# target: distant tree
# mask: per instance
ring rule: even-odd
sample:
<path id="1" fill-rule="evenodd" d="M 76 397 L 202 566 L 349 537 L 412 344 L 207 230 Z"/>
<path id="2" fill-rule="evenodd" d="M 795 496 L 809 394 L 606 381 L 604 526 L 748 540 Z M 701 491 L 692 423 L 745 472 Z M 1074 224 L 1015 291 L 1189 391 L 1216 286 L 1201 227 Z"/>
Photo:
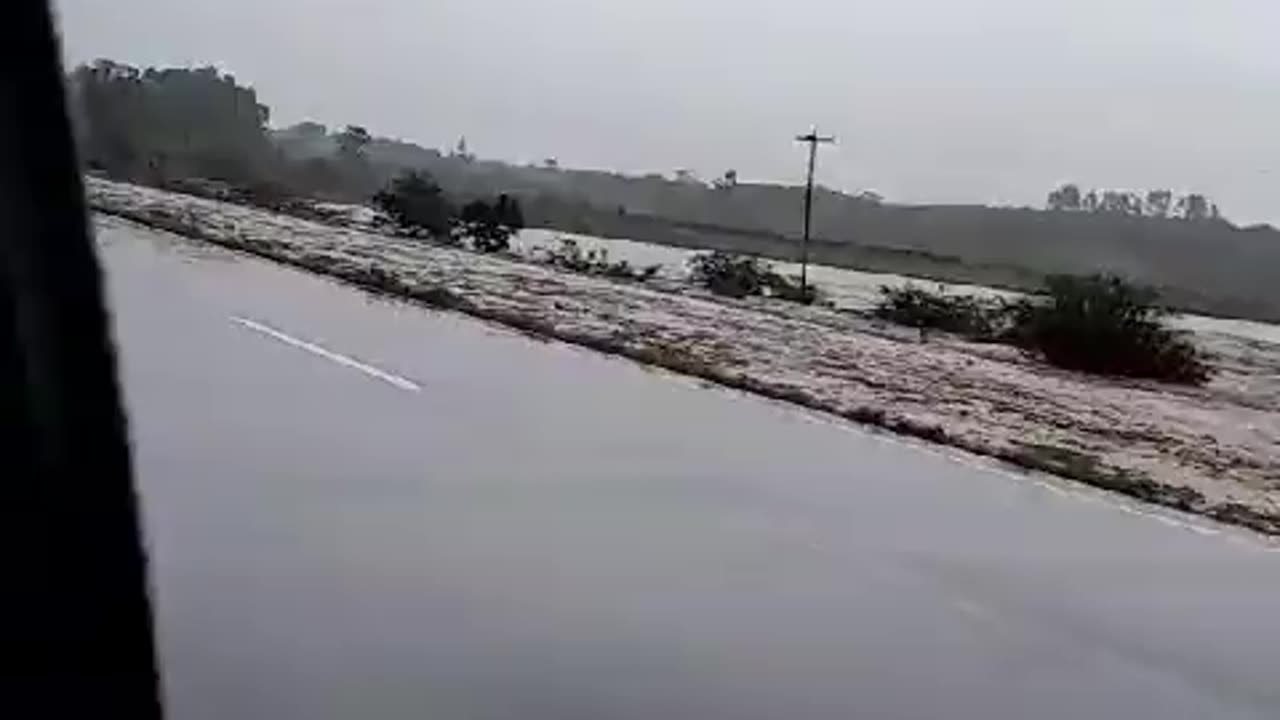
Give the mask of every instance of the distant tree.
<path id="1" fill-rule="evenodd" d="M 1206 196 L 1196 193 L 1190 193 L 1179 199 L 1176 206 L 1176 212 L 1180 218 L 1187 221 L 1196 222 L 1207 220 L 1211 218 L 1211 204 Z"/>
<path id="2" fill-rule="evenodd" d="M 722 190 L 731 190 L 737 186 L 738 182 L 738 175 L 737 171 L 733 169 L 729 169 L 720 177 L 715 179 L 712 184 L 715 189 Z"/>
<path id="3" fill-rule="evenodd" d="M 1082 199 L 1081 192 L 1078 186 L 1074 184 L 1065 184 L 1049 194 L 1047 201 L 1047 209 L 1057 211 L 1079 211 L 1082 206 Z"/>
<path id="4" fill-rule="evenodd" d="M 1173 201 L 1173 193 L 1169 190 L 1152 190 L 1147 193 L 1146 200 L 1146 213 L 1152 217 L 1163 218 L 1168 217 Z"/>
<path id="5" fill-rule="evenodd" d="M 1195 222 L 1222 219 L 1218 207 L 1202 194 L 1193 193 L 1175 198 L 1172 191 L 1165 189 L 1150 190 L 1144 194 L 1121 190 L 1090 190 L 1087 194 L 1081 195 L 1079 188 L 1071 183 L 1050 192 L 1046 205 L 1048 209 L 1060 211 L 1079 210 L 1092 213 L 1104 213 L 1137 217 L 1174 218 Z"/>
<path id="6" fill-rule="evenodd" d="M 459 159 L 465 162 L 471 162 L 475 160 L 475 155 L 469 152 L 469 148 L 466 137 L 462 135 L 459 139 L 451 156 Z"/>
<path id="7" fill-rule="evenodd" d="M 1139 216 L 1143 214 L 1143 203 L 1140 195 L 1132 192 L 1117 190 L 1109 190 L 1103 192 L 1096 211 L 1118 215 Z"/>
<path id="8" fill-rule="evenodd" d="M 424 172 L 407 172 L 396 177 L 385 188 L 374 195 L 373 204 L 393 220 L 400 228 L 413 234 L 423 233 L 439 239 L 449 238 L 453 217 L 453 208 L 439 186 L 430 175 Z"/>
<path id="9" fill-rule="evenodd" d="M 550 170 L 559 170 L 560 166 L 558 160 L 553 157 L 548 157 L 543 162 L 543 167 Z"/>

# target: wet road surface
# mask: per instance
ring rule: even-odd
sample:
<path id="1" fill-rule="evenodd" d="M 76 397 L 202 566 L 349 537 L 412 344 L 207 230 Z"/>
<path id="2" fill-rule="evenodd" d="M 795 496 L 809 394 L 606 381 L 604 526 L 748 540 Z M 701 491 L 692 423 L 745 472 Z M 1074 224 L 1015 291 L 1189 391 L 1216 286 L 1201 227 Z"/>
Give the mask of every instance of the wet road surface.
<path id="1" fill-rule="evenodd" d="M 1252 536 L 1141 509 L 1097 493 L 1018 475 L 745 395 L 719 390 L 563 345 L 538 342 L 467 319 L 380 300 L 341 285 L 110 219 L 99 219 L 99 235 L 121 353 L 157 601 L 158 629 L 170 715 L 176 719 L 625 718 L 1280 718 L 1280 553 Z"/>

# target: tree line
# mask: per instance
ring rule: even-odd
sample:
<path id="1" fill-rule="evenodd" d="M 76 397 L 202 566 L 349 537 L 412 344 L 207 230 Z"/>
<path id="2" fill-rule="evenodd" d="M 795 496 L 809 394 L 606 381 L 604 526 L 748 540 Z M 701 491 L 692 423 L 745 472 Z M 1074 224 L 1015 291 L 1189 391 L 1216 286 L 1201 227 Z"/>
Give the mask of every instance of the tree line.
<path id="1" fill-rule="evenodd" d="M 188 69 L 141 69 L 105 59 L 77 67 L 68 77 L 72 114 L 82 158 L 89 169 L 116 177 L 164 186 L 195 178 L 226 182 L 234 197 L 273 207 L 292 195 L 333 192 L 349 199 L 370 198 L 405 233 L 458 242 L 469 240 L 477 250 L 488 251 L 507 249 L 510 237 L 524 226 L 523 211 L 516 197 L 503 193 L 456 202 L 426 172 L 406 172 L 397 176 L 372 162 L 367 154 L 375 139 L 366 127 L 350 124 L 330 137 L 324 127 L 314 123 L 298 126 L 298 132 L 330 141 L 331 152 L 302 160 L 289 159 L 275 144 L 268 131 L 269 108 L 258 101 L 255 91 L 211 67 Z M 468 154 L 463 140 L 458 153 Z"/>
<path id="2" fill-rule="evenodd" d="M 272 148 L 265 131 L 270 110 L 258 101 L 255 90 L 238 84 L 233 76 L 222 74 L 212 67 L 189 69 L 141 69 L 107 60 L 77 67 L 68 78 L 73 121 L 84 162 L 91 169 L 123 177 L 146 180 L 193 176 L 241 181 L 263 175 L 273 158 Z"/>
<path id="3" fill-rule="evenodd" d="M 395 170 L 369 162 L 366 151 L 376 138 L 363 126 L 350 125 L 330 138 L 323 126 L 309 122 L 297 126 L 300 134 L 318 132 L 328 148 L 322 155 L 300 159 L 286 154 L 268 127 L 270 109 L 259 100 L 255 90 L 213 67 L 144 69 L 108 60 L 99 60 L 77 67 L 68 75 L 69 105 L 81 157 L 87 168 L 116 178 L 162 186 L 193 179 L 217 181 L 236 188 L 274 197 L 311 196 L 350 200 L 365 199 L 391 177 Z"/>
<path id="4" fill-rule="evenodd" d="M 1139 217 L 1168 218 L 1194 222 L 1223 219 L 1218 206 L 1203 194 L 1193 193 L 1178 195 L 1167 189 L 1158 189 L 1141 192 L 1118 190 L 1090 190 L 1084 193 L 1078 185 L 1069 183 L 1049 192 L 1045 208 L 1051 211 L 1098 213 Z"/>

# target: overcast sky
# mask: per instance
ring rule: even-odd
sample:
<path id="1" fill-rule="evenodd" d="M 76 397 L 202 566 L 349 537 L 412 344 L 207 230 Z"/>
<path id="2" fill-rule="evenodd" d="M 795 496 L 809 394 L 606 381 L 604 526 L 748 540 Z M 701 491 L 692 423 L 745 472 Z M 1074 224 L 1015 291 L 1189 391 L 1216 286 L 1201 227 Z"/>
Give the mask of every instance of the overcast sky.
<path id="1" fill-rule="evenodd" d="M 743 178 L 790 182 L 802 179 L 803 155 L 790 138 L 814 122 L 841 142 L 821 158 L 820 181 L 844 189 L 874 188 L 895 201 L 1039 204 L 1050 187 L 1066 179 L 1092 186 L 1194 190 L 1211 194 L 1234 220 L 1280 222 L 1280 2 L 1269 0 L 390 0 L 58 0 L 66 54 L 72 63 L 104 56 L 138 65 L 215 64 L 256 87 L 278 126 L 310 118 L 333 125 L 351 122 L 433 147 L 449 147 L 463 134 L 478 155 L 520 161 L 557 157 L 562 164 L 637 172 L 691 168 L 708 177 L 736 167 Z"/>

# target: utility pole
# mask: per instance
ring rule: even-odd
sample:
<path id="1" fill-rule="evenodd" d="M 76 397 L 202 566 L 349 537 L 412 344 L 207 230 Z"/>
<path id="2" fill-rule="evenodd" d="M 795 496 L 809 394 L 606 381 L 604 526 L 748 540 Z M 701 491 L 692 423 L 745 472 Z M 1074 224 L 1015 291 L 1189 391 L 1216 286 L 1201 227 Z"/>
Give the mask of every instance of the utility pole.
<path id="1" fill-rule="evenodd" d="M 804 207 L 804 230 L 802 243 L 801 264 L 801 298 L 806 297 L 807 289 L 807 275 L 808 247 L 811 231 L 811 217 L 814 179 L 817 149 L 819 144 L 834 144 L 836 139 L 832 136 L 819 136 L 815 126 L 808 134 L 797 136 L 797 142 L 809 143 L 808 168 Z"/>

